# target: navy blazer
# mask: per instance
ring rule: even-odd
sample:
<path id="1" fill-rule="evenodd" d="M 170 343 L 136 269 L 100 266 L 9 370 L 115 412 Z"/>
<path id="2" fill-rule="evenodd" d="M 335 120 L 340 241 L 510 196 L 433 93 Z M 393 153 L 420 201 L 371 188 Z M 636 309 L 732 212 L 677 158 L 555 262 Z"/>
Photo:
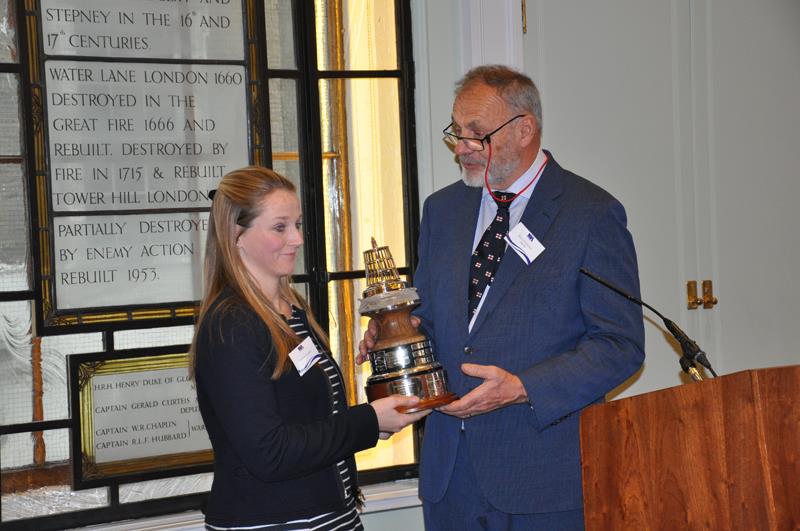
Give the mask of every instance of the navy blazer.
<path id="1" fill-rule="evenodd" d="M 225 292 L 212 307 L 198 332 L 196 378 L 199 407 L 214 451 L 214 478 L 209 500 L 205 509 L 206 523 L 223 527 L 257 525 L 310 517 L 327 512 L 345 509 L 344 491 L 336 463 L 348 458 L 355 482 L 356 470 L 353 453 L 376 445 L 378 437 L 378 423 L 374 408 L 365 404 L 334 415 L 329 378 L 317 364 L 301 377 L 293 366 L 277 380 L 270 379 L 274 365 L 271 339 L 267 328 L 250 307 L 229 292 Z M 229 303 L 224 311 L 219 304 L 223 298 Z"/>
<path id="2" fill-rule="evenodd" d="M 482 191 L 457 182 L 430 196 L 425 202 L 419 240 L 419 264 L 414 281 L 423 302 L 416 312 L 434 343 L 435 355 L 447 371 L 450 389 L 462 397 L 483 381 L 463 374 L 459 366 L 465 362 L 498 366 L 520 377 L 531 404 L 513 405 L 465 420 L 465 434 L 472 465 L 483 495 L 499 510 L 510 513 L 530 513 L 575 510 L 582 506 L 578 417 L 584 407 L 604 400 L 604 395 L 633 374 L 644 360 L 644 330 L 641 308 L 578 272 L 583 266 L 634 294 L 640 293 L 636 257 L 623 206 L 603 189 L 560 167 L 548 152 L 549 160 L 520 220 L 542 243 L 546 249 L 528 266 L 508 247 L 472 331 L 468 332 L 467 306 L 470 259 Z M 444 496 L 453 468 L 462 420 L 436 411 L 427 420 L 421 456 L 420 493 L 424 500 L 435 502 Z"/>

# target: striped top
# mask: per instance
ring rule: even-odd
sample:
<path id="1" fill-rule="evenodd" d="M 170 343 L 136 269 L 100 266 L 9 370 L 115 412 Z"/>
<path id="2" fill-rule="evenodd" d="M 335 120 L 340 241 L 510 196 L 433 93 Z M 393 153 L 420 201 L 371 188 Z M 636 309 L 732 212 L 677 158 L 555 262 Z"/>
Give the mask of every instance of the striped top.
<path id="1" fill-rule="evenodd" d="M 357 509 L 353 489 L 352 473 L 346 461 L 338 461 L 337 466 L 344 488 L 346 503 L 346 509 L 322 514 L 306 519 L 298 519 L 281 523 L 238 527 L 223 527 L 213 526 L 206 523 L 206 529 L 218 531 L 238 530 L 297 531 L 302 530 L 325 531 L 364 531 Z M 346 397 L 344 393 L 340 376 L 330 357 L 324 354 L 317 364 L 323 369 L 331 384 L 333 404 L 333 414 L 338 414 L 346 409 Z M 310 335 L 319 353 L 325 353 L 315 336 L 311 335 L 300 315 L 301 311 L 292 306 L 292 316 L 286 321 L 302 341 Z"/>

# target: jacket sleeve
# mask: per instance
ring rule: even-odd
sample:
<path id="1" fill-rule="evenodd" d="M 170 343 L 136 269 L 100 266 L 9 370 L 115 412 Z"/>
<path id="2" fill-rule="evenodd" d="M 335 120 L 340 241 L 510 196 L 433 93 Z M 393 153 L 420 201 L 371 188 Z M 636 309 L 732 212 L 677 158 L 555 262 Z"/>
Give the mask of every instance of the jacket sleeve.
<path id="1" fill-rule="evenodd" d="M 581 314 L 586 331 L 574 348 L 530 367 L 519 375 L 527 392 L 534 418 L 533 422 L 541 431 L 596 401 L 632 375 L 641 365 L 644 359 L 644 329 L 641 308 L 589 278 L 579 273 L 577 287 Z M 639 295 L 639 282 L 636 256 L 632 238 L 626 227 L 626 216 L 623 206 L 615 200 L 604 205 L 591 229 L 582 266 L 634 294 Z"/>
<path id="2" fill-rule="evenodd" d="M 430 309 L 431 301 L 431 277 L 428 258 L 430 251 L 430 225 L 429 202 L 427 199 L 423 206 L 423 213 L 420 225 L 420 231 L 418 243 L 418 266 L 414 274 L 413 283 L 421 299 L 421 303 L 419 307 L 414 310 L 413 314 L 420 318 L 420 328 L 432 341 L 435 336 L 435 331 Z"/>
<path id="3" fill-rule="evenodd" d="M 374 446 L 378 438 L 378 421 L 374 409 L 368 404 L 360 405 L 318 421 L 302 424 L 286 424 L 279 415 L 274 384 L 270 377 L 274 365 L 267 358 L 272 346 L 268 330 L 253 312 L 235 307 L 227 312 L 216 312 L 207 319 L 202 331 L 202 342 L 198 346 L 196 378 L 199 392 L 205 395 L 229 445 L 251 474 L 265 482 L 282 480 L 304 475 L 351 456 L 356 452 Z"/>

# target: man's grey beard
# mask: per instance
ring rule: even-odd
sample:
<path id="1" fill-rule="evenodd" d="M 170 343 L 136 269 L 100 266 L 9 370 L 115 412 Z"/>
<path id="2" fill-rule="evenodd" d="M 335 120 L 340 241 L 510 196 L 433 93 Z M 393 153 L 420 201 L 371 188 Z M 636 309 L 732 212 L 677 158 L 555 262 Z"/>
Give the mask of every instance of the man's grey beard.
<path id="1" fill-rule="evenodd" d="M 461 172 L 461 176 L 462 182 L 466 185 L 470 187 L 482 187 L 484 183 L 484 180 L 482 175 L 475 174 L 469 175 L 462 167 Z M 491 174 L 490 176 L 490 183 L 491 181 Z"/>
<path id="2" fill-rule="evenodd" d="M 488 179 L 490 187 L 494 189 L 504 189 L 507 187 L 506 183 L 512 170 L 516 165 L 517 161 L 511 160 L 497 162 L 493 161 L 489 168 Z M 461 173 L 461 179 L 466 186 L 479 188 L 484 186 L 484 170 L 471 175 L 466 172 L 462 166 Z"/>

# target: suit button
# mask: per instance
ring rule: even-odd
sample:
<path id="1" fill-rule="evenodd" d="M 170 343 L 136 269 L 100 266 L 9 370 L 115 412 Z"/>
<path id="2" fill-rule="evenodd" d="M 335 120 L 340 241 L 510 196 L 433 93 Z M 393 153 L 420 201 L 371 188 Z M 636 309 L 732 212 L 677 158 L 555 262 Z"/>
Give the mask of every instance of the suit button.
<path id="1" fill-rule="evenodd" d="M 472 347 L 466 346 L 468 347 L 464 347 L 463 351 L 465 355 L 469 355 L 473 353 L 473 351 Z"/>

